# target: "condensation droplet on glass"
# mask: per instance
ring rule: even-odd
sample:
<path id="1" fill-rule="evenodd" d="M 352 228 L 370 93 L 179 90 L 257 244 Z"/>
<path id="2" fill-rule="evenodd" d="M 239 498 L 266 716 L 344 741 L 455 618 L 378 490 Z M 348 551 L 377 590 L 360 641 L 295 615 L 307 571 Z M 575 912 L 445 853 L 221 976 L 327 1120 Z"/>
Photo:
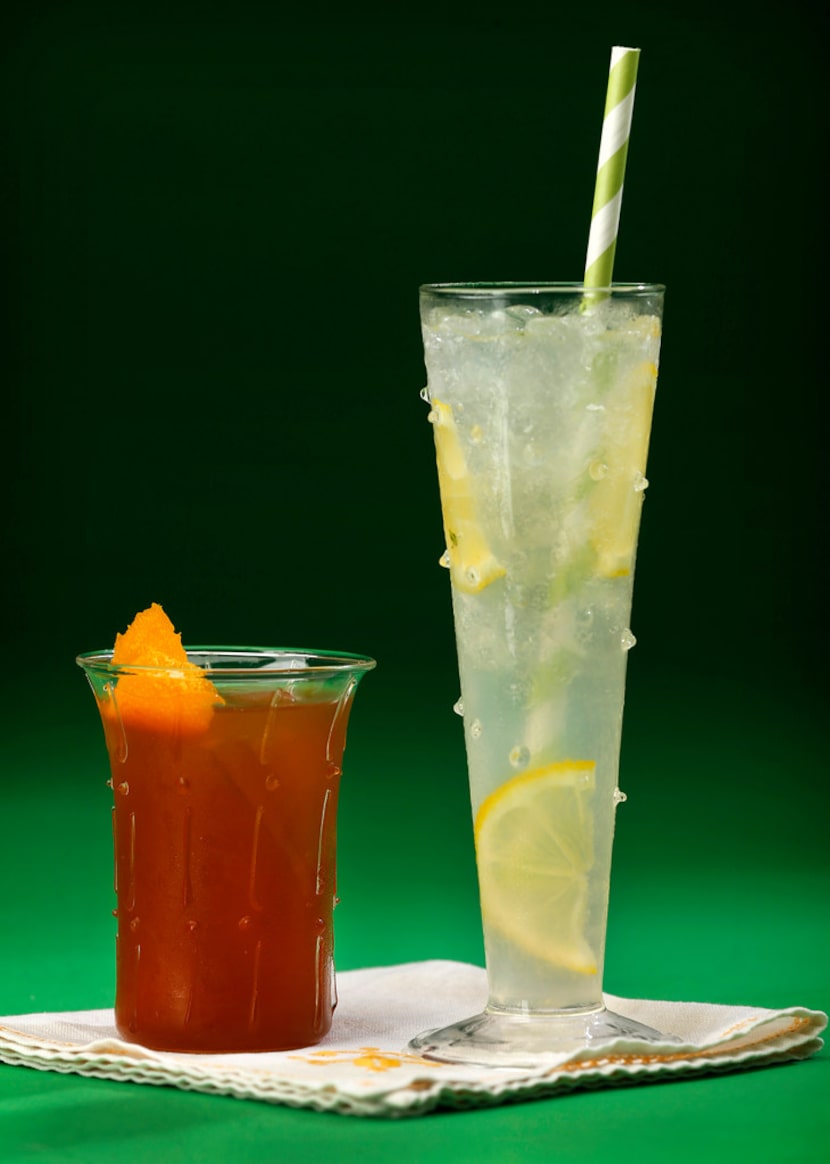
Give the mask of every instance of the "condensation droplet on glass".
<path id="1" fill-rule="evenodd" d="M 627 794 L 622 791 L 619 787 L 615 787 L 613 794 L 613 801 L 615 806 L 625 802 L 627 799 Z"/>
<path id="2" fill-rule="evenodd" d="M 445 568 L 449 568 L 451 563 L 450 562 L 450 558 L 449 551 L 446 549 L 439 559 L 439 565 Z"/>
<path id="3" fill-rule="evenodd" d="M 463 717 L 464 711 L 463 699 L 460 696 L 457 701 L 453 705 L 453 711 L 458 715 Z"/>
<path id="4" fill-rule="evenodd" d="M 635 493 L 644 492 L 647 488 L 649 484 L 648 479 L 641 473 L 637 473 L 635 477 L 633 486 Z"/>
<path id="5" fill-rule="evenodd" d="M 140 923 L 140 919 L 136 916 L 129 921 L 129 927 L 132 932 L 136 932 L 138 930 Z"/>
<path id="6" fill-rule="evenodd" d="M 474 567 L 468 567 L 464 572 L 465 579 L 474 590 L 478 590 L 481 578 L 479 571 Z"/>
<path id="7" fill-rule="evenodd" d="M 122 781 L 117 785 L 117 790 L 121 795 L 126 796 L 129 794 L 129 785 L 127 781 Z"/>
<path id="8" fill-rule="evenodd" d="M 252 920 L 250 916 L 246 915 L 239 919 L 238 928 L 242 931 L 247 930 L 250 926 Z"/>
<path id="9" fill-rule="evenodd" d="M 278 777 L 274 772 L 269 772 L 266 776 L 264 781 L 266 790 L 271 791 L 275 791 L 279 786 L 280 782 Z"/>
<path id="10" fill-rule="evenodd" d="M 438 413 L 432 408 L 427 415 L 427 419 L 429 423 L 434 424 L 438 422 L 439 418 Z"/>
<path id="11" fill-rule="evenodd" d="M 194 933 L 198 927 L 198 921 L 191 919 L 186 921 L 185 926 L 190 933 Z"/>
<path id="12" fill-rule="evenodd" d="M 481 443 L 484 435 L 484 431 L 481 425 L 475 423 L 470 430 L 470 439 L 472 443 L 477 444 Z"/>
<path id="13" fill-rule="evenodd" d="M 607 476 L 608 470 L 608 465 L 602 461 L 596 460 L 590 463 L 588 471 L 591 478 L 595 481 L 601 480 Z"/>
<path id="14" fill-rule="evenodd" d="M 577 611 L 576 618 L 577 624 L 582 628 L 588 628 L 592 626 L 594 619 L 594 611 L 590 608 L 584 608 Z"/>
<path id="15" fill-rule="evenodd" d="M 480 719 L 474 719 L 470 725 L 470 734 L 474 739 L 478 739 L 482 734 L 483 728 Z"/>
<path id="16" fill-rule="evenodd" d="M 178 787 L 180 791 L 185 791 L 189 789 L 190 783 L 188 779 L 184 776 L 180 776 L 177 781 Z"/>
<path id="17" fill-rule="evenodd" d="M 528 765 L 530 758 L 530 751 L 525 745 L 517 745 L 511 749 L 508 758 L 510 763 L 513 768 L 519 770 L 524 768 Z"/>
<path id="18" fill-rule="evenodd" d="M 605 411 L 605 406 L 601 404 L 595 403 L 590 403 L 586 406 L 586 410 L 594 412 L 598 412 Z"/>
<path id="19" fill-rule="evenodd" d="M 626 628 L 622 633 L 620 638 L 622 649 L 626 651 L 630 650 L 637 642 L 636 638 L 630 629 Z"/>
<path id="20" fill-rule="evenodd" d="M 426 402 L 430 402 L 430 394 L 428 385 L 422 388 L 419 393 L 420 399 Z"/>
<path id="21" fill-rule="evenodd" d="M 111 789 L 113 789 L 113 782 L 112 778 L 108 778 L 105 785 Z"/>

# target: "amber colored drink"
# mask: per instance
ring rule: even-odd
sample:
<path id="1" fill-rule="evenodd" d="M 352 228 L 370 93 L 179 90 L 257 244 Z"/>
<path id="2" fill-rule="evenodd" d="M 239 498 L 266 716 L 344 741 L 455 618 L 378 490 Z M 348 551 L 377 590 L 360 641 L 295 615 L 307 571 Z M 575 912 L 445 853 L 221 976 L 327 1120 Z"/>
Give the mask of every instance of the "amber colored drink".
<path id="1" fill-rule="evenodd" d="M 204 726 L 134 723 L 119 714 L 117 685 L 96 690 L 111 762 L 117 908 L 117 954 L 116 1025 L 124 1038 L 160 1049 L 196 1052 L 279 1050 L 315 1044 L 329 1030 L 336 1001 L 333 956 L 333 920 L 337 802 L 347 722 L 357 678 L 350 672 L 315 681 L 261 676 L 250 684 L 224 683 L 212 673 L 210 677 L 224 699 Z"/>

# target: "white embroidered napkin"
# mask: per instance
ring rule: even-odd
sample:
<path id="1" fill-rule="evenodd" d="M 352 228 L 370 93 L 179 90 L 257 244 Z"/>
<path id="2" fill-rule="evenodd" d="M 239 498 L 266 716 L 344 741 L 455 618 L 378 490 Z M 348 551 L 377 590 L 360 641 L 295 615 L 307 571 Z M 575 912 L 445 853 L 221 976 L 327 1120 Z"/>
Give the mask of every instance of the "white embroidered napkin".
<path id="1" fill-rule="evenodd" d="M 600 1086 L 779 1063 L 809 1057 L 823 1045 L 819 1035 L 828 1022 L 825 1013 L 796 1007 L 779 1010 L 707 1004 L 631 1000 L 605 995 L 611 1009 L 676 1036 L 681 1041 L 650 1046 L 648 1052 L 623 1039 L 577 1056 L 562 1056 L 562 1062 L 541 1070 L 440 1065 L 404 1050 L 413 1035 L 478 1013 L 486 1001 L 486 974 L 481 968 L 457 962 L 430 961 L 340 973 L 338 979 L 339 1003 L 331 1033 L 318 1046 L 291 1052 L 250 1054 L 196 1055 L 155 1052 L 119 1039 L 111 1010 L 0 1017 L 0 1062 L 111 1079 L 155 1084 L 355 1115 L 387 1117 L 422 1114 L 439 1107 L 465 1108 L 494 1105 L 508 1099 L 545 1097 L 579 1086 Z"/>

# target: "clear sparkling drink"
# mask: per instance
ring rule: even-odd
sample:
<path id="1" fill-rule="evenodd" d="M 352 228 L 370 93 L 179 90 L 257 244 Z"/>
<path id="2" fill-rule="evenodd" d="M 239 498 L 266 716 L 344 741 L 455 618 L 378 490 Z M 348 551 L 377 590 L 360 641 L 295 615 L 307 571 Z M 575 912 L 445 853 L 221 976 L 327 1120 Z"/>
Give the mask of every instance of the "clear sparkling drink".
<path id="1" fill-rule="evenodd" d="M 570 1011 L 602 1006 L 602 972 L 615 809 L 619 802 L 618 767 L 627 653 L 635 641 L 629 626 L 637 535 L 646 484 L 645 470 L 660 345 L 662 288 L 627 288 L 589 298 L 573 288 L 424 288 L 422 316 L 430 414 L 434 430 L 446 545 L 442 561 L 450 573 L 490 993 L 489 1008 L 512 1013 Z"/>

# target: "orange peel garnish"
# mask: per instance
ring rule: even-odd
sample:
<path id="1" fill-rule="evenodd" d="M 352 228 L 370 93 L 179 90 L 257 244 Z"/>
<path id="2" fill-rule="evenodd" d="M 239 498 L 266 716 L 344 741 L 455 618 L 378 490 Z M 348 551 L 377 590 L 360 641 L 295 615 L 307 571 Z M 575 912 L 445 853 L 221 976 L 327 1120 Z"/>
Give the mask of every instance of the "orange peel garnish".
<path id="1" fill-rule="evenodd" d="M 189 661 L 181 642 L 181 637 L 160 605 L 154 602 L 149 608 L 138 613 L 125 632 L 117 634 L 111 663 L 123 670 L 118 676 L 113 695 L 105 710 L 119 717 L 124 725 L 168 733 L 195 734 L 208 729 L 216 705 L 224 701 L 201 667 Z"/>

